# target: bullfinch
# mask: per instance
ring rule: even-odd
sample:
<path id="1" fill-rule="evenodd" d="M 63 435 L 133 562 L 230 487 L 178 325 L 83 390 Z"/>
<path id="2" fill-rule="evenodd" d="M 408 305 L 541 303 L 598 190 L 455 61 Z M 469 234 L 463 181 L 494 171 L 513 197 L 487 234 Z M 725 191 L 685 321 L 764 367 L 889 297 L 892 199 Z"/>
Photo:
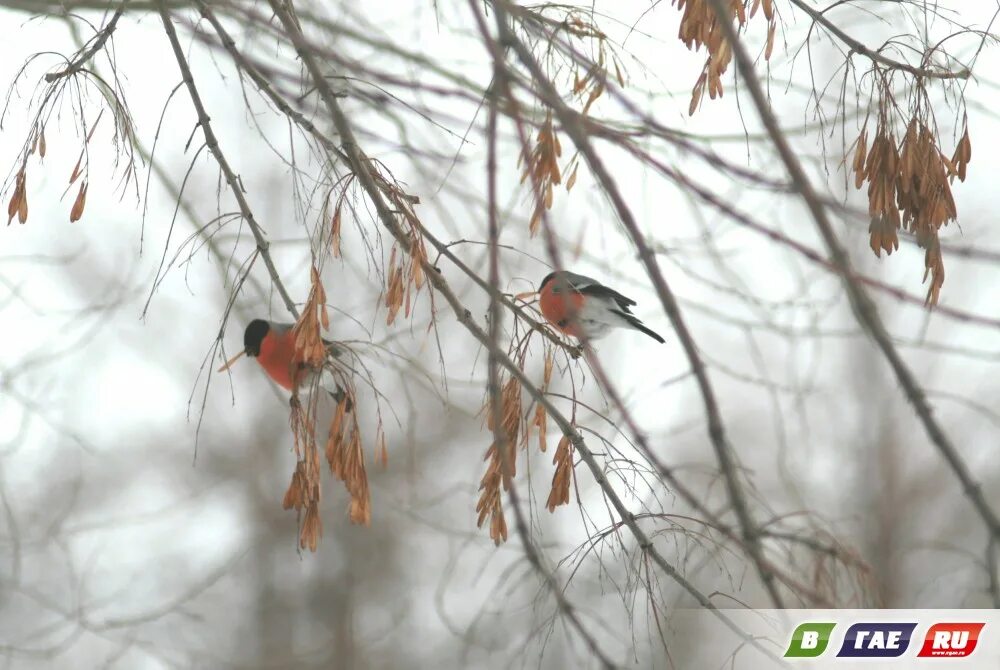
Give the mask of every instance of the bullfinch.
<path id="1" fill-rule="evenodd" d="M 630 311 L 630 307 L 637 305 L 635 301 L 589 277 L 567 271 L 550 273 L 544 277 L 538 289 L 540 310 L 545 319 L 561 331 L 578 339 L 594 339 L 605 336 L 614 327 L 637 330 L 664 344 L 664 340 L 660 335 L 648 328 Z"/>

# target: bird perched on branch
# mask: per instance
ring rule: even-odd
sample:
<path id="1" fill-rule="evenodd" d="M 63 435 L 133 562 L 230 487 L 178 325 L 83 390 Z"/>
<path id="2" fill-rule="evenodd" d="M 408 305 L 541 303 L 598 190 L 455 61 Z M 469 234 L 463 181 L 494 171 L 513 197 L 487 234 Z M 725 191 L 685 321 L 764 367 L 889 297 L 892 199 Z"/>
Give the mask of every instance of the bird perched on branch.
<path id="1" fill-rule="evenodd" d="M 291 391 L 304 385 L 318 370 L 304 360 L 301 351 L 297 350 L 294 324 L 272 322 L 261 319 L 253 319 L 244 331 L 244 350 L 232 358 L 221 368 L 220 372 L 227 369 L 244 354 L 256 359 L 267 375 L 284 389 Z M 329 352 L 336 356 L 340 353 L 333 342 L 322 340 Z M 328 389 L 332 395 L 339 396 L 340 391 L 339 387 L 334 386 L 335 390 Z"/>
<path id="2" fill-rule="evenodd" d="M 262 319 L 255 319 L 248 324 L 244 334 L 245 353 L 256 360 L 271 379 L 287 390 L 292 391 L 303 382 L 308 372 L 307 367 L 296 354 L 295 337 L 292 324 L 273 323 Z"/>
<path id="3" fill-rule="evenodd" d="M 538 291 L 540 298 L 539 305 L 543 316 L 559 330 L 578 339 L 594 339 L 602 337 L 615 327 L 637 330 L 664 344 L 664 338 L 644 325 L 629 309 L 637 303 L 631 299 L 591 278 L 568 271 L 550 273 L 543 278 Z"/>

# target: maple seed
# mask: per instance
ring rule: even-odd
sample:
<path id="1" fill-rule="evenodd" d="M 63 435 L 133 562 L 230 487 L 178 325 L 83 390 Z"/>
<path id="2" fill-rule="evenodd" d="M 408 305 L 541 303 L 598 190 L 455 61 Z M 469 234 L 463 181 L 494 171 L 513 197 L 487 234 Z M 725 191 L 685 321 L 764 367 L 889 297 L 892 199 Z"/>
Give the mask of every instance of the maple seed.
<path id="1" fill-rule="evenodd" d="M 322 524 L 319 515 L 317 502 L 313 501 L 307 509 L 302 524 L 300 535 L 300 548 L 305 549 L 307 546 L 311 552 L 316 552 L 319 538 L 322 536 Z"/>
<path id="2" fill-rule="evenodd" d="M 556 507 L 568 503 L 570 499 L 570 487 L 573 469 L 573 449 L 571 441 L 567 435 L 562 435 L 552 462 L 556 465 L 551 488 L 546 505 L 551 514 Z"/>
<path id="3" fill-rule="evenodd" d="M 339 258 L 341 255 L 341 203 L 338 203 L 333 216 L 331 224 L 331 248 L 333 256 Z"/>
<path id="4" fill-rule="evenodd" d="M 8 205 L 8 226 L 16 214 L 21 225 L 26 222 L 28 211 L 26 191 L 26 173 L 23 166 L 15 177 L 15 188 Z"/>
<path id="5" fill-rule="evenodd" d="M 88 185 L 88 181 L 83 181 L 70 213 L 70 222 L 76 222 L 81 218 L 85 207 Z"/>

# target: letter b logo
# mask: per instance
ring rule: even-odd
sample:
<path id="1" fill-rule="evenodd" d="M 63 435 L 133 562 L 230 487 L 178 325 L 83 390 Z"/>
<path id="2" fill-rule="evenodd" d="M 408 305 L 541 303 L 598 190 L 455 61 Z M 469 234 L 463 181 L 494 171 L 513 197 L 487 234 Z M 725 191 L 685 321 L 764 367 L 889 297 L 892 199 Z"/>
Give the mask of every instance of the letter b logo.
<path id="1" fill-rule="evenodd" d="M 828 646 L 830 634 L 836 624 L 827 622 L 812 622 L 800 624 L 794 631 L 787 650 L 783 656 L 788 657 L 801 657 L 805 658 L 821 656 Z"/>

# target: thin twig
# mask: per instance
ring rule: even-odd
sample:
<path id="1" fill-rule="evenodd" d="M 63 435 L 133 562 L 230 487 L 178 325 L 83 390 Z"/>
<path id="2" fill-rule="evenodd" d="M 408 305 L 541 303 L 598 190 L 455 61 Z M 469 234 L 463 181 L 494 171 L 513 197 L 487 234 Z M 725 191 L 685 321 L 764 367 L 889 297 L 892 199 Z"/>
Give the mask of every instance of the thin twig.
<path id="1" fill-rule="evenodd" d="M 57 72 L 48 73 L 43 77 L 47 83 L 51 83 L 59 79 L 76 74 L 101 50 L 116 28 L 118 20 L 122 15 L 128 0 L 122 0 L 121 4 L 105 27 L 100 30 L 91 46 L 77 57 L 65 68 Z"/>
<path id="2" fill-rule="evenodd" d="M 212 128 L 209 116 L 203 104 L 171 19 L 166 9 L 161 6 L 160 13 L 164 28 L 170 42 L 185 84 L 188 90 L 207 144 L 224 175 L 226 180 L 255 239 L 257 247 L 274 284 L 286 307 L 297 321 L 298 313 L 294 303 L 283 284 L 269 252 L 269 244 L 262 229 L 256 220 L 237 177 L 221 150 L 218 140 Z"/>
<path id="3" fill-rule="evenodd" d="M 922 68 L 889 58 L 878 51 L 871 50 L 863 44 L 850 36 L 825 16 L 825 11 L 821 12 L 811 7 L 802 0 L 790 0 L 792 4 L 807 14 L 814 22 L 819 24 L 849 47 L 851 51 L 858 53 L 882 65 L 892 69 L 905 71 L 917 77 L 932 79 L 968 79 L 971 75 L 971 71 L 967 67 L 957 71 L 939 71 Z M 843 4 L 838 2 L 829 8 Z"/>

